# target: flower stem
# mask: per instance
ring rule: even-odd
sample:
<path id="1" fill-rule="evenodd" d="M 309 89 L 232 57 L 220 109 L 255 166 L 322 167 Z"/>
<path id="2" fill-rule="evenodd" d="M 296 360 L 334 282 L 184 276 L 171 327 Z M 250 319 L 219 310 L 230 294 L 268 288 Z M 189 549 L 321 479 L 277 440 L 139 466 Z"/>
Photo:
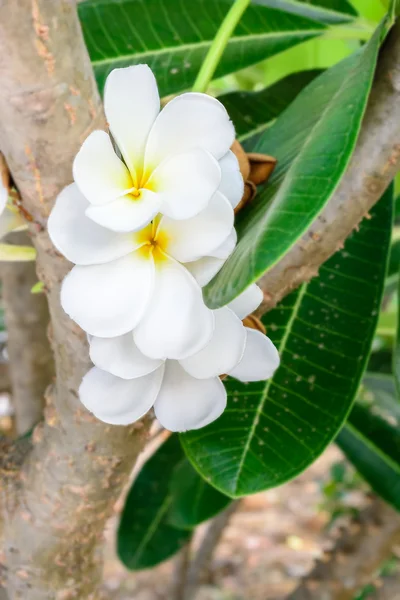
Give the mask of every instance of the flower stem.
<path id="1" fill-rule="evenodd" d="M 250 3 L 250 0 L 236 0 L 231 7 L 221 25 L 211 45 L 195 81 L 193 88 L 193 92 L 206 92 L 210 82 L 211 81 L 228 42 L 238 22 Z"/>

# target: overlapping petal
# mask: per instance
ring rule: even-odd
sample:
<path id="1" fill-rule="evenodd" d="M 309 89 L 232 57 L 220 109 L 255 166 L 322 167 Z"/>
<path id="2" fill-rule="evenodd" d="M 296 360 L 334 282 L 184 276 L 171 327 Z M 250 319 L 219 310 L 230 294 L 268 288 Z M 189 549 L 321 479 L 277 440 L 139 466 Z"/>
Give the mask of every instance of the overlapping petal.
<path id="1" fill-rule="evenodd" d="M 138 325 L 134 332 L 134 339 L 139 349 L 146 355 L 152 358 L 163 358 L 180 359 L 196 352 L 206 345 L 211 338 L 214 326 L 214 317 L 212 312 L 205 306 L 200 288 L 189 272 L 181 265 L 166 256 L 164 261 L 156 267 L 155 276 L 154 292 L 145 315 Z"/>
<path id="2" fill-rule="evenodd" d="M 61 289 L 61 302 L 65 312 L 89 334 L 101 337 L 114 337 L 132 331 L 139 322 L 147 308 L 153 291 L 154 279 L 154 264 L 152 260 L 144 260 L 137 251 L 128 255 L 105 264 L 86 266 L 75 266 L 65 279 Z"/>
<path id="3" fill-rule="evenodd" d="M 107 120 L 112 134 L 132 174 L 138 177 L 143 166 L 143 157 L 148 134 L 160 110 L 160 102 L 156 80 L 150 68 L 145 63 L 126 68 L 114 69 L 107 78 L 104 94 L 104 107 Z"/>
<path id="4" fill-rule="evenodd" d="M 185 93 L 175 98 L 168 103 L 158 116 L 149 134 L 145 152 L 145 165 L 153 166 L 159 164 L 167 157 L 186 152 L 194 148 L 201 148 L 209 152 L 218 160 L 226 154 L 234 140 L 235 134 L 233 125 L 225 108 L 219 101 L 205 94 L 195 93 Z"/>
<path id="5" fill-rule="evenodd" d="M 73 169 L 74 180 L 82 193 L 91 204 L 100 206 L 108 203 L 125 194 L 133 185 L 132 179 L 127 168 L 114 151 L 109 135 L 103 131 L 93 131 L 84 142 L 74 160 Z"/>
<path id="6" fill-rule="evenodd" d="M 177 221 L 165 216 L 160 221 L 158 228 L 166 237 L 165 251 L 180 262 L 184 263 L 192 261 L 202 256 L 210 255 L 223 244 L 232 231 L 234 218 L 233 210 L 230 204 L 222 194 L 217 192 L 210 201 L 207 207 L 193 218 L 182 221 Z"/>
<path id="7" fill-rule="evenodd" d="M 263 381 L 270 378 L 279 366 L 280 360 L 278 351 L 270 339 L 265 335 L 259 331 L 247 327 L 247 337 L 245 349 L 242 357 L 240 361 L 234 368 L 229 371 L 229 375 L 243 382 Z"/>
<path id="8" fill-rule="evenodd" d="M 241 321 L 227 306 L 214 311 L 215 325 L 213 335 L 211 339 L 206 346 L 197 353 L 180 361 L 181 364 L 185 371 L 196 378 L 203 379 L 218 376 L 222 374 L 227 373 L 239 363 L 244 352 L 246 341 L 246 329 Z"/>
<path id="9" fill-rule="evenodd" d="M 152 359 L 142 354 L 134 342 L 132 331 L 121 336 L 110 338 L 106 338 L 92 337 L 90 341 L 90 357 L 94 365 L 118 377 L 126 379 L 141 377 L 150 373 L 160 367 L 163 361 L 156 359 Z"/>
<path id="10" fill-rule="evenodd" d="M 54 245 L 67 259 L 76 264 L 82 265 L 99 264 L 111 261 L 117 258 L 124 256 L 135 249 L 138 245 L 133 236 L 122 233 L 116 233 L 98 225 L 86 216 L 85 211 L 90 205 L 80 191 L 76 184 L 70 184 L 59 194 L 48 221 L 48 229 L 50 237 Z"/>
<path id="11" fill-rule="evenodd" d="M 173 219 L 189 219 L 205 208 L 220 184 L 221 176 L 221 171 L 218 163 L 211 154 L 200 148 L 192 148 L 184 153 L 168 157 L 153 171 L 146 185 L 156 192 L 162 203 L 162 213 Z"/>
<path id="12" fill-rule="evenodd" d="M 146 226 L 157 214 L 161 208 L 162 202 L 160 195 L 152 191 L 145 189 L 141 191 L 141 197 L 137 200 L 128 195 L 117 199 L 103 206 L 89 206 L 86 211 L 87 216 L 101 226 L 105 227 L 117 232 L 122 232 L 137 231 Z"/>
<path id="13" fill-rule="evenodd" d="M 243 319 L 257 309 L 261 303 L 263 299 L 263 293 L 257 284 L 252 284 L 247 288 L 236 298 L 228 304 L 228 307 L 235 312 L 236 315 L 241 319 Z"/>
<path id="14" fill-rule="evenodd" d="M 244 183 L 237 158 L 233 152 L 230 150 L 220 159 L 219 163 L 221 170 L 221 180 L 219 190 L 222 194 L 224 194 L 234 209 L 239 203 L 243 197 L 244 189 Z"/>
<path id="15" fill-rule="evenodd" d="M 235 247 L 237 239 L 237 235 L 235 229 L 233 228 L 230 234 L 222 244 L 211 253 L 211 256 L 205 256 L 197 260 L 185 263 L 185 266 L 194 277 L 200 286 L 203 287 L 219 272 L 226 260 L 233 251 Z"/>
<path id="16" fill-rule="evenodd" d="M 84 406 L 99 419 L 107 423 L 115 425 L 127 425 L 141 418 L 152 407 L 159 392 L 163 377 L 163 366 L 147 375 L 129 380 L 120 378 L 94 367 L 84 376 L 79 392 L 80 399 Z"/>
<path id="17" fill-rule="evenodd" d="M 177 361 L 168 361 L 165 366 L 165 371 L 161 388 L 154 405 L 154 409 L 157 419 L 167 430 L 179 432 L 204 427 L 219 417 L 225 409 L 227 396 L 225 388 L 220 379 L 216 377 L 208 379 L 195 379 L 186 372 Z"/>

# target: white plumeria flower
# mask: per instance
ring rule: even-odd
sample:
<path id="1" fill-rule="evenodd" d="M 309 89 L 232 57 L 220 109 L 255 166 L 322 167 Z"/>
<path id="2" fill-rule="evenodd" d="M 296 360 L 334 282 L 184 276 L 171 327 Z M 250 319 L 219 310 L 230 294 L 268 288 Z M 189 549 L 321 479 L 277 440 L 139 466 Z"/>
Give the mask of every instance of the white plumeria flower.
<path id="1" fill-rule="evenodd" d="M 270 378 L 279 365 L 279 354 L 270 339 L 260 332 L 245 327 L 240 319 L 254 310 L 261 303 L 262 293 L 258 286 L 254 285 L 229 305 L 215 311 L 215 327 L 213 335 L 207 346 L 192 356 L 182 360 L 153 360 L 143 355 L 136 346 L 132 333 L 109 339 L 92 337 L 90 341 L 90 355 L 95 366 L 85 376 L 80 388 L 80 399 L 87 409 L 104 422 L 117 425 L 127 425 L 139 419 L 153 407 L 157 418 L 164 427 L 172 431 L 184 431 L 203 427 L 218 418 L 226 408 L 227 394 L 219 375 L 228 374 L 244 382 L 264 380 Z"/>
<path id="2" fill-rule="evenodd" d="M 243 182 L 235 155 L 229 149 L 235 138 L 234 128 L 224 107 L 219 101 L 205 94 L 185 93 L 171 100 L 161 112 L 159 95 L 155 78 L 149 67 L 144 64 L 112 71 L 107 79 L 104 95 L 104 107 L 112 138 L 105 131 L 95 131 L 89 135 L 76 157 L 73 168 L 75 182 L 89 202 L 86 213 L 93 221 L 112 230 L 124 232 L 139 230 L 148 224 L 159 213 L 178 220 L 191 218 L 205 208 L 219 187 L 235 208 L 243 195 Z"/>
<path id="3" fill-rule="evenodd" d="M 50 216 L 48 225 L 50 237 L 59 251 L 76 265 L 64 280 L 61 292 L 61 303 L 66 313 L 89 334 L 100 337 L 115 337 L 134 330 L 135 341 L 141 352 L 154 359 L 180 359 L 192 354 L 204 346 L 211 338 L 214 326 L 214 314 L 204 303 L 200 286 L 186 267 L 201 256 L 210 256 L 215 253 L 226 258 L 233 249 L 236 238 L 233 228 L 233 208 L 223 194 L 216 192 L 206 208 L 191 219 L 177 221 L 165 216 L 159 216 L 141 231 L 128 233 L 114 232 L 95 223 L 86 216 L 88 203 L 74 183 L 61 192 Z"/>

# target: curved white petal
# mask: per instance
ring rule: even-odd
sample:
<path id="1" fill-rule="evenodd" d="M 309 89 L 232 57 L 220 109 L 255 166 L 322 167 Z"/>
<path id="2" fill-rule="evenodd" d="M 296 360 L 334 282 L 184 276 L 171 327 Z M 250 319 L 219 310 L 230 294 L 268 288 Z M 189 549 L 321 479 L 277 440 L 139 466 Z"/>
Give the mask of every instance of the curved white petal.
<path id="1" fill-rule="evenodd" d="M 205 208 L 220 184 L 221 174 L 219 165 L 212 155 L 200 148 L 194 148 L 184 153 L 167 158 L 153 172 L 148 182 L 151 187 L 160 197 L 162 201 L 162 207 L 161 212 L 174 219 L 187 219 L 195 215 Z"/>
<path id="2" fill-rule="evenodd" d="M 262 291 L 257 284 L 252 284 L 247 288 L 236 298 L 227 305 L 230 309 L 234 311 L 237 316 L 241 319 L 243 319 L 257 309 L 261 303 L 263 299 L 263 295 Z"/>
<path id="3" fill-rule="evenodd" d="M 79 390 L 79 396 L 83 405 L 99 419 L 104 422 L 115 425 L 127 425 L 141 418 L 153 405 L 159 391 L 163 376 L 163 367 L 145 376 L 129 380 L 119 378 L 94 366 L 84 377 Z"/>
<path id="4" fill-rule="evenodd" d="M 145 165 L 151 167 L 158 164 L 167 157 L 198 147 L 211 153 L 217 160 L 221 158 L 227 153 L 235 138 L 234 127 L 224 106 L 217 100 L 205 94 L 197 93 L 185 93 L 171 100 L 164 108 L 158 116 L 149 134 L 145 154 Z"/>
<path id="5" fill-rule="evenodd" d="M 165 234 L 166 240 L 165 251 L 181 263 L 189 262 L 203 256 L 208 256 L 226 240 L 232 231 L 234 216 L 232 207 L 223 195 L 217 192 L 212 198 L 207 207 L 194 217 L 183 221 L 176 221 L 164 216 L 161 220 L 157 230 Z"/>
<path id="6" fill-rule="evenodd" d="M 154 405 L 154 410 L 157 418 L 164 427 L 171 431 L 184 431 L 204 427 L 219 417 L 225 409 L 227 396 L 225 388 L 218 377 L 202 380 L 193 378 L 181 367 L 177 361 L 167 361 L 162 385 Z"/>
<path id="7" fill-rule="evenodd" d="M 95 222 L 102 226 L 118 232 L 138 231 L 147 225 L 159 211 L 161 203 L 160 195 L 148 190 L 142 190 L 140 199 L 135 200 L 128 196 L 117 199 L 104 206 L 89 206 L 86 211 L 86 215 Z"/>
<path id="8" fill-rule="evenodd" d="M 205 257 L 192 262 L 190 262 L 185 264 L 185 266 L 193 276 L 201 288 L 207 285 L 220 270 L 226 260 L 213 257 Z"/>
<path id="9" fill-rule="evenodd" d="M 126 256 L 105 264 L 86 266 L 75 266 L 64 280 L 61 290 L 61 303 L 66 313 L 84 330 L 89 334 L 101 337 L 116 337 L 134 329 L 142 317 L 149 303 L 153 289 L 154 279 L 154 266 L 153 261 L 144 259 L 137 251 Z"/>
<path id="10" fill-rule="evenodd" d="M 222 244 L 213 250 L 210 255 L 212 257 L 218 258 L 226 260 L 230 256 L 234 249 L 236 245 L 237 241 L 237 235 L 236 231 L 233 227 L 229 235 Z"/>
<path id="11" fill-rule="evenodd" d="M 148 134 L 160 110 L 160 102 L 156 80 L 150 68 L 145 64 L 141 64 L 129 67 L 114 69 L 107 78 L 104 94 L 104 106 L 106 117 L 113 135 L 128 167 L 134 175 L 137 167 L 141 168 L 143 164 L 144 150 Z"/>
<path id="12" fill-rule="evenodd" d="M 205 306 L 200 288 L 192 276 L 183 266 L 165 256 L 165 260 L 156 266 L 154 290 L 151 301 L 144 317 L 134 331 L 134 339 L 139 349 L 146 355 L 153 358 L 171 358 L 180 359 L 192 354 L 203 348 L 211 338 L 214 326 L 214 317 L 212 311 Z"/>
<path id="13" fill-rule="evenodd" d="M 276 348 L 270 339 L 265 335 L 259 331 L 247 327 L 247 337 L 246 344 L 243 356 L 238 365 L 229 371 L 229 375 L 243 382 L 249 382 L 265 380 L 270 378 L 279 366 L 280 362 L 279 354 Z"/>
<path id="14" fill-rule="evenodd" d="M 109 136 L 106 132 L 97 130 L 90 134 L 81 147 L 75 158 L 73 165 L 73 173 L 74 179 L 82 193 L 92 205 L 103 205 L 123 195 L 127 189 L 132 187 L 132 180 L 128 170 L 121 160 L 119 159 L 114 150 Z"/>
<path id="15" fill-rule="evenodd" d="M 62 190 L 58 197 L 48 220 L 48 231 L 53 244 L 68 260 L 76 264 L 84 265 L 99 264 L 110 261 L 123 256 L 134 250 L 138 245 L 135 241 L 133 236 L 123 233 L 116 233 L 98 225 L 85 215 L 85 211 L 90 205 L 81 193 L 76 184 L 71 184 Z"/>
<path id="16" fill-rule="evenodd" d="M 180 363 L 185 370 L 191 375 L 196 378 L 203 379 L 221 375 L 227 373 L 237 365 L 241 359 L 245 348 L 246 338 L 246 329 L 240 319 L 227 307 L 224 307 L 214 311 L 215 323 L 214 333 L 210 341 L 204 348 L 194 355 L 181 360 Z"/>
<path id="17" fill-rule="evenodd" d="M 220 159 L 219 163 L 221 170 L 221 181 L 219 191 L 224 194 L 234 209 L 239 203 L 243 197 L 244 189 L 244 182 L 240 170 L 238 161 L 234 153 L 230 150 Z"/>
<path id="18" fill-rule="evenodd" d="M 132 379 L 146 375 L 160 367 L 163 361 L 149 358 L 142 354 L 134 343 L 132 331 L 123 335 L 111 338 L 92 337 L 90 341 L 90 357 L 94 365 L 118 377 L 126 379 Z"/>

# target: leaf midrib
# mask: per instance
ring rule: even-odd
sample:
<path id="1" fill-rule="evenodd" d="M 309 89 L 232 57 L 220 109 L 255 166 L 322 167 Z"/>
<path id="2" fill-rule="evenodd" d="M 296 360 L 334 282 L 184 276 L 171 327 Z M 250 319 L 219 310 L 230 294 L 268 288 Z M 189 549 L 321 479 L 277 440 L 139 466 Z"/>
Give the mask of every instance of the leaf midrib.
<path id="1" fill-rule="evenodd" d="M 243 453 L 239 463 L 236 475 L 233 480 L 234 491 L 237 493 L 239 479 L 241 475 L 244 463 L 257 427 L 259 420 L 261 414 L 268 396 L 269 389 L 273 381 L 273 376 L 267 383 L 254 416 L 253 422 L 247 439 L 243 449 Z M 301 306 L 303 298 L 307 290 L 308 284 L 304 284 L 300 289 L 300 290 L 295 303 L 284 334 L 278 348 L 279 355 L 282 355 L 285 350 L 287 342 L 293 327 L 294 322 L 297 316 Z"/>
<path id="2" fill-rule="evenodd" d="M 162 519 L 166 513 L 172 501 L 171 495 L 167 495 L 163 501 L 146 531 L 145 535 L 143 536 L 142 541 L 138 546 L 136 551 L 133 555 L 133 562 L 136 563 L 138 559 L 141 555 L 144 549 L 148 542 L 153 536 L 157 529 Z M 132 561 L 129 562 L 132 563 Z"/>
<path id="3" fill-rule="evenodd" d="M 101 66 L 105 64 L 139 58 L 146 56 L 161 55 L 170 53 L 174 51 L 178 52 L 210 46 L 213 40 L 205 40 L 200 42 L 195 42 L 188 44 L 178 45 L 156 49 L 115 56 L 110 58 L 98 60 L 91 60 L 93 67 Z M 322 35 L 326 32 L 326 28 L 315 28 L 317 29 L 297 30 L 291 30 L 283 32 L 278 32 L 254 34 L 232 37 L 229 43 L 229 47 L 243 41 L 251 41 L 258 38 L 276 38 L 283 37 L 287 35 L 301 37 L 305 35 L 310 35 L 314 34 L 315 36 Z"/>

